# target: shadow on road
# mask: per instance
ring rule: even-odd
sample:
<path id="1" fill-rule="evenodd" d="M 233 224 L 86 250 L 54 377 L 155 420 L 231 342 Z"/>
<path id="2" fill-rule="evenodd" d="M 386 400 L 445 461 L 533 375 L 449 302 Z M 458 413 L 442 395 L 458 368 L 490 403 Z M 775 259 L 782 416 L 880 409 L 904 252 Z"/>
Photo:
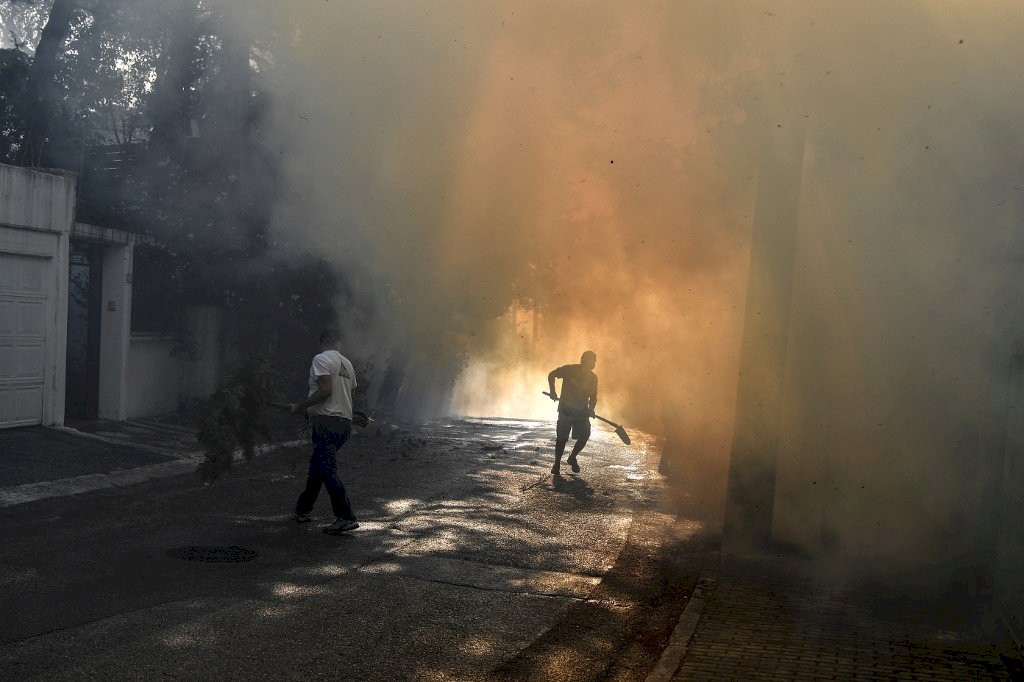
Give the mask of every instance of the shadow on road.
<path id="1" fill-rule="evenodd" d="M 552 476 L 552 486 L 555 491 L 571 496 L 580 500 L 584 500 L 590 498 L 594 495 L 594 488 L 584 479 L 575 475 L 571 475 L 567 477 L 556 474 Z"/>
<path id="2" fill-rule="evenodd" d="M 624 449 L 616 441 L 596 436 L 585 478 L 571 474 L 553 481 L 547 471 L 552 428 L 547 423 L 449 421 L 417 432 L 361 436 L 344 449 L 338 462 L 363 526 L 347 538 L 324 536 L 318 527 L 331 519 L 326 495 L 317 503 L 317 522 L 296 527 L 289 514 L 302 483 L 308 448 L 284 449 L 243 466 L 212 486 L 182 477 L 10 509 L 0 523 L 8 540 L 0 558 L 0 586 L 11 587 L 0 598 L 0 611 L 13 614 L 0 629 L 0 667 L 33 672 L 57 647 L 79 677 L 126 676 L 134 660 L 151 660 L 192 673 L 231 663 L 217 654 L 224 646 L 239 650 L 233 668 L 218 671 L 239 675 L 273 668 L 300 632 L 304 647 L 333 652 L 336 642 L 336 610 L 349 614 L 345 635 L 366 651 L 382 636 L 402 655 L 347 658 L 349 674 L 363 678 L 454 676 L 479 679 L 534 641 L 540 644 L 520 663 L 549 671 L 578 626 L 603 623 L 579 650 L 605 666 L 649 618 L 646 604 L 667 589 L 659 550 L 676 519 L 660 515 L 643 536 L 634 521 L 638 500 L 656 496 L 659 486 L 626 477 L 624 472 L 655 467 L 654 452 Z M 251 550 L 255 560 L 239 563 L 182 561 L 193 547 Z M 310 627 L 310 620 L 331 619 L 332 628 Z M 70 639 L 47 634 L 74 630 Z M 664 627 L 651 642 L 665 638 Z"/>

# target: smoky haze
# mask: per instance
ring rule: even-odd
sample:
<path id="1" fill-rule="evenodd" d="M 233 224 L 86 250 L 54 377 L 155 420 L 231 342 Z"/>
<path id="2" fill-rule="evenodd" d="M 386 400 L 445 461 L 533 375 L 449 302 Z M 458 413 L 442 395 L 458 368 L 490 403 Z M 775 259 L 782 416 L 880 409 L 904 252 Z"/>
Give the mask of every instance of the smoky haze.
<path id="1" fill-rule="evenodd" d="M 802 154 L 774 516 L 777 539 L 814 551 L 826 545 L 879 565 L 965 567 L 989 541 L 997 423 L 1005 410 L 1006 374 L 1016 335 L 1016 219 L 1021 179 L 1020 6 L 1011 3 L 809 2 L 376 2 L 245 3 L 236 21 L 268 39 L 274 125 L 269 133 L 285 165 L 287 193 L 273 215 L 274 239 L 283 253 L 324 255 L 343 270 L 360 305 L 338 311 L 357 354 L 382 356 L 400 347 L 411 365 L 409 382 L 455 413 L 546 416 L 553 408 L 541 395 L 548 371 L 590 349 L 598 353 L 602 412 L 665 437 L 669 453 L 700 498 L 721 505 L 732 440 L 740 359 L 744 336 L 752 221 L 773 197 L 757 195 L 758 179 L 775 171 L 765 142 L 798 128 Z"/>

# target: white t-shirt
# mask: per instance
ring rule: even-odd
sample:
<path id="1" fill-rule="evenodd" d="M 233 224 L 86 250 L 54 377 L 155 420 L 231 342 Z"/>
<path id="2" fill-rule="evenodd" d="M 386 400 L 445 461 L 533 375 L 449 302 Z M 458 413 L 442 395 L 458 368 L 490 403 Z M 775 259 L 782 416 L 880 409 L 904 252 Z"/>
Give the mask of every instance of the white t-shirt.
<path id="1" fill-rule="evenodd" d="M 307 409 L 307 415 L 320 415 L 337 416 L 349 419 L 353 418 L 352 390 L 358 385 L 352 363 L 339 352 L 335 350 L 329 350 L 320 353 L 314 357 L 311 365 L 308 382 L 309 388 L 308 396 L 313 395 L 318 389 L 317 377 L 329 375 L 333 377 L 332 382 L 332 394 L 324 401 L 312 406 Z"/>

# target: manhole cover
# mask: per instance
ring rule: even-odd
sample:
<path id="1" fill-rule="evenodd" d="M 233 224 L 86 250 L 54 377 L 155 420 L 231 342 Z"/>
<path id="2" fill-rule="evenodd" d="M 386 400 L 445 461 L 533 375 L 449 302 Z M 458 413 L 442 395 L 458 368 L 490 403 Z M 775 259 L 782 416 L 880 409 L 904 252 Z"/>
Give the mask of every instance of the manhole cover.
<path id="1" fill-rule="evenodd" d="M 258 556 L 256 551 L 234 546 L 225 547 L 219 546 L 190 546 L 171 549 L 167 553 L 169 557 L 191 562 L 216 563 L 236 563 L 252 561 Z"/>

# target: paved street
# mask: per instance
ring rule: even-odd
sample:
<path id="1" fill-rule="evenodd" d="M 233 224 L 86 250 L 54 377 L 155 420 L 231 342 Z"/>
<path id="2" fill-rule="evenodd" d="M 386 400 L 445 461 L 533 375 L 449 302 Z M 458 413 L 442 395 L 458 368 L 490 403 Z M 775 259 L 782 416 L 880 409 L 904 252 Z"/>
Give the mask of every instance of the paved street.
<path id="1" fill-rule="evenodd" d="M 122 448 L 141 432 L 152 433 L 147 446 L 176 453 L 154 424 L 126 425 L 122 434 L 100 430 L 112 449 L 92 463 L 85 493 L 70 494 L 67 482 L 35 481 L 21 486 L 42 497 L 24 504 L 13 493 L 0 511 L 0 679 L 217 679 L 645 680 L 819 679 L 1015 679 L 1020 662 L 984 599 L 903 597 L 899 585 L 827 580 L 814 560 L 785 555 L 719 556 L 717 527 L 705 527 L 684 486 L 670 491 L 657 473 L 658 443 L 640 433 L 628 449 L 609 432 L 597 432 L 579 474 L 550 477 L 550 423 L 502 420 L 451 420 L 412 431 L 376 425 L 346 444 L 340 466 L 361 522 L 359 531 L 337 538 L 319 532 L 331 519 L 326 493 L 318 501 L 316 522 L 297 527 L 289 513 L 304 479 L 307 448 L 274 449 L 209 486 L 187 473 L 134 482 L 135 471 L 152 472 L 154 464 L 102 473 L 113 464 L 124 467 Z M 44 442 L 45 432 L 8 432 L 5 443 Z M 238 561 L 199 561 L 209 546 Z M 68 432 L 56 432 L 60 448 L 74 442 Z M 86 455 L 104 443 L 83 439 Z M 82 467 L 66 449 L 61 456 Z"/>
<path id="2" fill-rule="evenodd" d="M 595 436 L 580 473 L 554 482 L 549 473 L 550 423 L 470 420 L 441 423 L 415 433 L 388 430 L 384 435 L 362 434 L 344 448 L 340 468 L 363 526 L 349 537 L 325 536 L 319 529 L 331 520 L 326 493 L 318 500 L 316 523 L 296 527 L 289 514 L 304 477 L 306 449 L 280 450 L 238 467 L 231 476 L 206 487 L 188 475 L 11 506 L 0 510 L 0 528 L 5 541 L 0 552 L 0 670 L 4 679 L 53 679 L 175 677 L 199 679 L 259 677 L 345 679 L 544 679 L 643 678 L 653 665 L 701 568 L 704 534 L 698 521 L 667 513 L 654 445 L 639 433 L 629 449 L 607 432 Z M 253 561 L 220 564 L 182 559 L 191 546 L 240 547 L 258 553 Z"/>

